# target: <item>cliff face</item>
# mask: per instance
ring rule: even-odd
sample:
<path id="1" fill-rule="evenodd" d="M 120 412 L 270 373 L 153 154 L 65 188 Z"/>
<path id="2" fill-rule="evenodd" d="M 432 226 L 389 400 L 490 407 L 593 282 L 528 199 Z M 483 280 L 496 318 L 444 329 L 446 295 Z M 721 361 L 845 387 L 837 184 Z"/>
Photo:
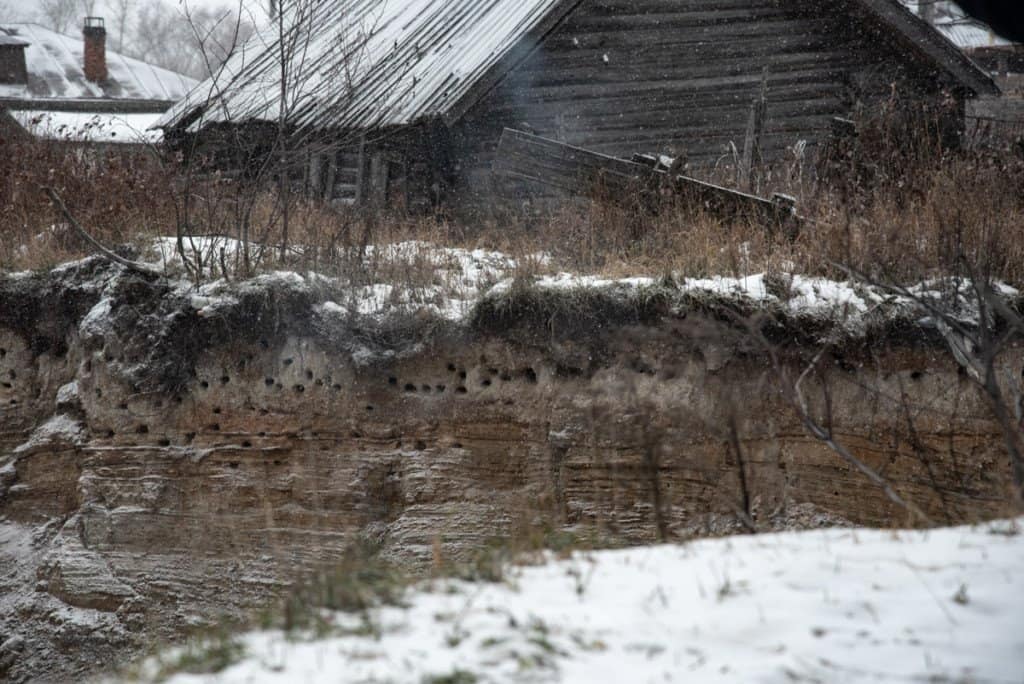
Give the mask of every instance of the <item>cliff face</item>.
<path id="1" fill-rule="evenodd" d="M 173 317 L 160 302 L 170 297 L 162 286 L 137 282 L 110 297 L 83 295 L 81 306 L 59 312 L 39 304 L 34 324 L 0 326 L 0 624 L 0 672 L 16 681 L 34 677 L 65 678 L 103 666 L 149 642 L 257 606 L 304 572 L 335 559 L 356 536 L 374 538 L 389 556 L 413 566 L 467 557 L 490 540 L 538 528 L 588 531 L 633 544 L 686 536 L 741 530 L 744 509 L 759 529 L 814 526 L 846 521 L 881 526 L 913 522 L 878 489 L 807 432 L 780 396 L 778 375 L 764 355 L 744 349 L 698 316 L 668 316 L 563 335 L 548 331 L 457 329 L 413 336 L 397 351 L 341 343 L 322 327 L 285 316 L 268 328 L 264 311 L 219 321 L 216 336 L 155 334 L 154 317 Z M 938 522 L 965 522 L 1007 513 L 1009 473 L 1000 438 L 985 406 L 942 349 L 924 344 L 896 343 L 826 362 L 806 380 L 806 394 L 839 440 Z M 154 356 L 180 354 L 185 339 L 190 353 L 163 359 L 160 378 L 148 378 L 144 367 Z M 796 378 L 807 361 L 796 353 L 783 356 L 787 371 Z M 183 325 L 208 331 L 195 312 L 182 305 Z M 1021 355 L 1015 351 L 1006 362 L 1021 368 Z"/>

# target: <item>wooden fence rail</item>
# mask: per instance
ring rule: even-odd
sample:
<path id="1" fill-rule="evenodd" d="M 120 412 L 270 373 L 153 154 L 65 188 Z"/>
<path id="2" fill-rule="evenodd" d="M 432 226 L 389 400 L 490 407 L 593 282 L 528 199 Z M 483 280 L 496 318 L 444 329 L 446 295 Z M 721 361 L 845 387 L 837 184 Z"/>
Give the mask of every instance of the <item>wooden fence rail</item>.
<path id="1" fill-rule="evenodd" d="M 667 195 L 726 220 L 755 220 L 792 230 L 796 229 L 800 221 L 795 213 L 793 200 L 781 195 L 768 199 L 698 180 L 687 176 L 670 174 L 657 166 L 655 158 L 636 155 L 633 160 L 625 160 L 511 129 L 505 129 L 500 139 L 493 170 L 504 177 L 555 189 L 567 194 L 595 197 L 630 206 L 640 203 L 655 211 L 661 198 Z"/>

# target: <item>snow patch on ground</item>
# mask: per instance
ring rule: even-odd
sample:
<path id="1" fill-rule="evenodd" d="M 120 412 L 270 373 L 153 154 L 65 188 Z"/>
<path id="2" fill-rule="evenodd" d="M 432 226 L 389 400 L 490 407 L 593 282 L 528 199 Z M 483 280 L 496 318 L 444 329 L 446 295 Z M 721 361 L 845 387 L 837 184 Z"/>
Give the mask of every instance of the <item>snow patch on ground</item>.
<path id="1" fill-rule="evenodd" d="M 79 387 L 77 379 L 61 386 L 58 390 L 56 397 L 56 403 L 58 407 L 65 406 L 72 406 L 77 404 L 80 398 Z"/>
<path id="2" fill-rule="evenodd" d="M 784 273 L 768 274 L 762 273 L 739 277 L 686 278 L 677 275 L 665 278 L 633 277 L 613 279 L 567 273 L 534 278 L 528 285 L 543 290 L 567 291 L 574 290 L 603 290 L 620 295 L 647 288 L 663 287 L 677 294 L 748 302 L 750 306 L 767 307 L 795 317 L 826 320 L 834 324 L 836 330 L 855 337 L 865 334 L 871 319 L 877 321 L 910 314 L 921 326 L 934 327 L 934 313 L 951 316 L 968 325 L 977 325 L 979 318 L 978 306 L 979 296 L 970 280 L 955 278 L 933 279 L 901 290 L 871 284 Z M 1020 291 L 1008 284 L 996 281 L 990 285 L 995 294 L 1006 299 L 1020 298 Z M 512 292 L 515 281 L 507 278 L 485 293 L 485 297 L 500 297 Z"/>
<path id="3" fill-rule="evenodd" d="M 161 142 L 164 134 L 161 130 L 152 131 L 148 130 L 160 117 L 160 113 L 134 114 L 121 114 L 35 110 L 11 110 L 10 113 L 20 125 L 36 137 L 65 142 L 82 142 L 124 144 L 155 144 Z"/>
<path id="4" fill-rule="evenodd" d="M 222 280 L 221 257 L 230 269 L 241 258 L 242 246 L 238 240 L 219 237 L 197 237 L 185 241 L 186 252 L 194 262 L 196 254 L 201 256 L 204 274 L 217 280 L 198 288 L 191 296 L 194 307 L 203 315 L 216 315 L 218 308 L 237 303 L 230 293 L 240 286 L 267 287 L 275 281 L 293 287 L 323 287 L 331 291 L 334 298 L 320 304 L 321 313 L 329 315 L 354 315 L 382 317 L 395 313 L 431 313 L 450 320 L 458 320 L 466 316 L 483 293 L 496 283 L 510 276 L 518 267 L 517 260 L 501 252 L 436 246 L 429 242 L 412 240 L 382 245 L 370 245 L 350 257 L 350 277 L 329 277 L 313 272 L 302 274 L 283 271 L 257 276 L 241 283 Z M 176 251 L 176 238 L 157 238 L 149 255 L 150 262 L 172 274 L 183 274 L 184 270 Z M 549 259 L 544 255 L 532 255 L 531 259 L 542 265 Z M 300 245 L 292 250 L 297 257 L 301 257 L 303 250 Z M 250 245 L 250 254 L 256 254 L 259 248 Z"/>
<path id="5" fill-rule="evenodd" d="M 378 608 L 369 615 L 377 636 L 346 635 L 342 628 L 359 626 L 360 616 L 334 614 L 340 635 L 315 639 L 266 630 L 241 636 L 247 657 L 216 675 L 176 675 L 173 684 L 391 681 L 416 683 L 459 672 L 472 673 L 479 682 L 774 682 L 807 681 L 850 682 L 958 681 L 1019 682 L 1024 645 L 1021 618 L 1024 613 L 1024 537 L 1018 531 L 1024 519 L 978 526 L 908 532 L 838 529 L 702 540 L 686 544 L 576 554 L 570 559 L 515 569 L 504 584 L 434 581 L 409 594 L 405 607 Z"/>
<path id="6" fill-rule="evenodd" d="M 880 303 L 884 299 L 868 288 L 858 288 L 847 282 L 840 282 L 819 278 L 811 278 L 793 275 L 789 286 L 790 294 L 788 305 L 793 310 L 806 310 L 813 311 L 823 307 L 844 310 L 861 314 L 866 313 L 871 305 Z"/>
<path id="7" fill-rule="evenodd" d="M 772 301 L 776 298 L 769 294 L 765 281 L 765 274 L 757 274 L 738 278 L 717 276 L 707 279 L 693 279 L 687 278 L 682 281 L 682 289 L 689 291 L 702 291 L 719 295 L 734 295 L 751 299 L 755 301 Z"/>

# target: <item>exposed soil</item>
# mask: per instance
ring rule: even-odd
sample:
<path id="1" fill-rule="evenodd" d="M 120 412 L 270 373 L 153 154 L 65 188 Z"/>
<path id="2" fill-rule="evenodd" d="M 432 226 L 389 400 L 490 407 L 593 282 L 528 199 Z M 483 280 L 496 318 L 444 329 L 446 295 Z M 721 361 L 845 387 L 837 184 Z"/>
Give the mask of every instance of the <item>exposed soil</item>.
<path id="1" fill-rule="evenodd" d="M 611 542 L 629 544 L 745 530 L 745 508 L 758 530 L 852 523 L 883 526 L 916 522 L 806 431 L 780 397 L 776 375 L 733 317 L 695 307 L 685 311 L 653 301 L 641 309 L 576 301 L 573 316 L 543 314 L 543 307 L 479 311 L 467 324 L 430 319 L 327 319 L 308 292 L 275 286 L 239 288 L 234 304 L 206 317 L 174 283 L 128 275 L 94 259 L 67 271 L 0 281 L 0 568 L 0 632 L 0 678 L 65 680 L 94 672 L 191 627 L 243 615 L 309 571 L 338 558 L 354 539 L 371 538 L 392 558 L 414 568 L 470 556 L 487 542 L 533 530 L 597 533 Z M 936 341 L 910 333 L 875 337 L 828 359 L 805 388 L 823 413 L 828 391 L 834 435 L 938 523 L 968 522 L 1008 514 L 1009 467 L 997 430 L 975 391 Z M 816 347 L 781 326 L 773 336 L 796 374 Z M 1021 350 L 1010 350 L 1003 361 L 1020 374 Z"/>

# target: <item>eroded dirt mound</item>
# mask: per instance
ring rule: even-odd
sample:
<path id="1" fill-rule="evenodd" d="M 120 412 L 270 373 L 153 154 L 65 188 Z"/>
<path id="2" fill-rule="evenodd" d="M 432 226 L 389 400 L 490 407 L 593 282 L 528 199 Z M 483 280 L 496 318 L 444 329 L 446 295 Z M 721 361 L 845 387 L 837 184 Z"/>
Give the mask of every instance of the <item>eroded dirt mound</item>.
<path id="1" fill-rule="evenodd" d="M 0 672 L 11 680 L 75 678 L 189 627 L 245 614 L 315 567 L 333 562 L 355 538 L 374 540 L 388 557 L 414 568 L 471 555 L 495 538 L 556 531 L 627 543 L 756 529 L 810 527 L 849 522 L 880 526 L 910 522 L 906 513 L 804 430 L 780 395 L 777 376 L 734 319 L 715 311 L 652 299 L 645 305 L 597 301 L 616 315 L 595 315 L 585 303 L 514 300 L 453 322 L 422 314 L 374 319 L 323 305 L 329 294 L 320 282 L 282 273 L 200 294 L 186 284 L 131 274 L 96 259 L 51 273 L 0 280 L 0 566 L 14 569 L 0 578 Z M 1008 513 L 1008 468 L 997 431 L 976 394 L 940 346 L 922 335 L 866 338 L 825 361 L 805 389 L 840 440 L 938 523 L 971 521 Z M 783 362 L 801 371 L 816 337 L 786 337 L 784 321 L 773 338 L 783 343 Z M 1014 349 L 1004 361 L 1019 372 L 1022 355 Z"/>

